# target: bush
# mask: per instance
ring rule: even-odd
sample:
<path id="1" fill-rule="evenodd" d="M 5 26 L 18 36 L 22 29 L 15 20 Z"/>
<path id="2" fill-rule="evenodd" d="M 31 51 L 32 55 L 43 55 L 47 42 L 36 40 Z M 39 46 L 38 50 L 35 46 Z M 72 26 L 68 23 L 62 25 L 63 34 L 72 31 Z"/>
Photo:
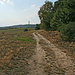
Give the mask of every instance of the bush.
<path id="1" fill-rule="evenodd" d="M 28 31 L 28 29 L 24 29 L 24 31 Z"/>
<path id="2" fill-rule="evenodd" d="M 39 30 L 40 28 L 40 24 L 36 24 L 36 26 L 35 30 Z"/>
<path id="3" fill-rule="evenodd" d="M 72 42 L 70 41 L 75 41 L 75 22 L 70 22 L 69 24 L 65 25 L 62 26 L 60 30 L 60 36 L 62 40 Z"/>

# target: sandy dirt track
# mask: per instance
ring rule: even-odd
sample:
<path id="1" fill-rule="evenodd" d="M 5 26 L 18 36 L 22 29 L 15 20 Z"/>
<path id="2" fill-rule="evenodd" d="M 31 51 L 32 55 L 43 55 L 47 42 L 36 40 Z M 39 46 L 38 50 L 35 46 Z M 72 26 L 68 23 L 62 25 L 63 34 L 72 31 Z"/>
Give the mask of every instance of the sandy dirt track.
<path id="1" fill-rule="evenodd" d="M 46 54 L 44 50 L 40 44 L 39 43 L 41 38 L 46 44 L 47 42 L 48 46 L 49 47 L 53 50 L 55 54 L 56 62 L 57 66 L 61 67 L 65 69 L 65 75 L 75 75 L 75 63 L 73 63 L 70 56 L 66 56 L 66 53 L 63 52 L 59 49 L 55 47 L 57 46 L 55 46 L 49 41 L 44 37 L 38 33 L 36 31 L 34 34 L 33 32 L 34 40 L 35 38 L 37 45 L 36 43 L 35 55 L 32 56 L 31 60 L 29 60 L 29 63 L 28 63 L 30 67 L 30 70 L 28 74 L 26 75 L 48 75 L 45 71 L 44 73 L 44 68 L 47 63 L 45 59 L 45 56 Z"/>

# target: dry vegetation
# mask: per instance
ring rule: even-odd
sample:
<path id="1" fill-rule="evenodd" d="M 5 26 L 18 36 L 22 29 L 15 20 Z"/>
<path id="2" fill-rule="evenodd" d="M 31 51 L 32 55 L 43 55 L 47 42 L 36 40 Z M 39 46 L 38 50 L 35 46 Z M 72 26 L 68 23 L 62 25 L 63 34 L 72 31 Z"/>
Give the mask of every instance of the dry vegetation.
<path id="1" fill-rule="evenodd" d="M 39 30 L 41 31 L 37 31 L 41 34 L 49 40 L 51 40 L 49 41 L 55 45 L 55 46 L 59 48 L 64 52 L 66 52 L 66 55 L 68 55 L 72 57 L 73 62 L 75 62 L 75 42 L 68 42 L 62 41 L 60 37 L 59 36 L 59 32 L 55 31 L 50 31 L 48 32 L 43 30 Z M 51 48 L 47 46 L 49 45 L 46 43 L 41 39 L 39 43 L 43 48 L 45 50 L 46 54 L 46 58 L 45 58 L 47 61 L 46 67 L 44 69 L 48 74 L 49 75 L 65 75 L 65 69 L 60 67 L 60 66 L 57 65 L 56 61 L 55 54 Z"/>
<path id="2" fill-rule="evenodd" d="M 10 29 L 8 30 L 0 30 L 0 75 L 25 75 L 28 71 L 29 67 L 28 69 L 28 59 L 35 53 L 34 50 L 36 42 L 35 41 L 33 38 L 32 32 L 34 31 L 30 31 L 24 32 L 23 30 L 25 29 Z"/>
<path id="3" fill-rule="evenodd" d="M 44 36 L 49 40 L 50 40 L 50 42 L 54 44 L 57 48 L 62 48 L 60 49 L 68 54 L 66 55 L 69 55 L 73 58 L 75 58 L 75 42 L 68 42 L 62 41 L 60 37 L 59 36 L 59 32 L 57 31 L 52 31 L 46 32 L 48 31 L 40 30 L 42 31 L 37 31 Z"/>
<path id="4" fill-rule="evenodd" d="M 4 30 L 0 30 L 0 75 L 26 75 L 29 71 L 29 67 L 27 66 L 29 66 L 28 62 L 32 55 L 36 53 L 35 52 L 34 50 L 36 46 L 36 43 L 34 39 L 33 40 L 33 35 L 31 34 L 35 31 L 30 31 L 24 32 L 23 30 L 25 29 L 20 28 L 22 29 L 14 29 Z M 39 30 L 38 33 L 42 34 L 44 36 L 52 43 L 55 45 L 57 46 L 55 47 L 61 48 L 62 51 L 66 52 L 66 54 L 71 56 L 73 59 L 74 62 L 75 60 L 74 61 L 75 57 L 75 42 L 65 42 L 61 40 L 59 36 L 59 32 L 55 31 L 50 31 L 48 32 L 43 30 Z M 39 43 L 45 51 L 46 53 L 46 57 L 45 59 L 47 60 L 47 64 L 45 68 L 44 69 L 47 73 L 48 71 L 48 75 L 54 75 L 55 72 L 55 75 L 64 75 L 64 69 L 57 66 L 55 61 L 56 61 L 55 55 L 53 51 L 54 50 L 49 49 L 51 48 L 47 46 L 48 44 L 44 42 L 44 41 L 40 39 L 40 42 Z"/>
<path id="5" fill-rule="evenodd" d="M 49 46 L 48 48 L 48 43 L 44 42 L 45 41 L 41 39 L 40 42 L 40 44 L 45 51 L 46 52 L 46 56 L 45 59 L 47 62 L 46 66 L 44 67 L 44 71 L 48 73 L 48 75 L 65 75 L 65 69 L 60 67 L 60 66 L 57 65 L 56 60 L 57 60 L 54 52 Z"/>

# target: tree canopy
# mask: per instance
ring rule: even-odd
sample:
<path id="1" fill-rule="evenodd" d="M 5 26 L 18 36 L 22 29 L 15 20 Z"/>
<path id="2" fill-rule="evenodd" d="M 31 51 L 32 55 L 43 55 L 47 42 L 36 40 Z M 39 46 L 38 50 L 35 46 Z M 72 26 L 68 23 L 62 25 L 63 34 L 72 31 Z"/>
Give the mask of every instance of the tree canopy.
<path id="1" fill-rule="evenodd" d="M 38 13 L 39 17 L 41 21 L 41 26 L 40 24 L 41 29 L 46 29 L 50 28 L 50 22 L 52 15 L 53 6 L 52 2 L 46 1 L 45 3 L 40 9 Z"/>
<path id="2" fill-rule="evenodd" d="M 75 29 L 75 25 L 74 27 L 75 21 L 75 0 L 59 0 L 54 3 L 54 6 L 53 3 L 46 0 L 45 3 L 40 9 L 38 13 L 39 17 L 41 21 L 40 27 L 41 29 L 50 30 L 58 30 L 62 32 L 60 33 L 62 33 L 64 37 L 65 33 L 68 34 L 68 32 L 65 32 L 68 30 L 70 30 L 70 31 L 68 31 L 72 33 L 73 32 L 74 33 L 72 30 L 71 32 L 70 27 L 72 28 L 71 29 Z M 65 28 L 66 27 L 65 31 L 64 30 L 63 28 Z M 63 30 L 61 31 L 61 27 Z M 75 37 L 74 38 L 75 34 L 73 36 L 74 39 Z"/>
<path id="3" fill-rule="evenodd" d="M 62 26 L 64 24 L 68 24 L 70 22 L 74 22 L 75 20 L 75 8 L 74 10 L 75 6 L 75 0 L 59 0 L 54 3 L 54 7 L 53 4 L 53 3 L 46 0 L 45 3 L 40 9 L 38 13 L 39 17 L 41 21 L 40 27 L 41 29 L 50 30 L 56 30 L 60 28 L 60 26 Z"/>

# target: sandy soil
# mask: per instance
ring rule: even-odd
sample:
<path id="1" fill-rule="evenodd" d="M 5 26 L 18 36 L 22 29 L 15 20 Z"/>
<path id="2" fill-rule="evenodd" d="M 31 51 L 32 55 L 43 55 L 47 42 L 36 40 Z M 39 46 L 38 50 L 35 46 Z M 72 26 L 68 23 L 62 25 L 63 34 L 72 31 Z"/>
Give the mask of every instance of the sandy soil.
<path id="1" fill-rule="evenodd" d="M 35 32 L 34 34 L 33 32 L 34 38 L 36 41 L 37 42 L 35 51 L 35 55 L 32 56 L 31 61 L 30 59 L 28 63 L 30 68 L 30 69 L 28 74 L 26 75 L 48 75 L 45 71 L 44 73 L 44 68 L 47 63 L 45 59 L 45 56 L 46 54 L 44 50 L 40 44 L 39 45 L 40 39 L 43 39 L 44 42 L 48 44 L 48 48 L 49 47 L 53 50 L 55 54 L 56 62 L 57 66 L 58 66 L 65 69 L 65 75 L 75 75 L 75 63 L 73 63 L 70 56 L 66 56 L 66 53 L 63 52 L 59 49 L 55 47 L 57 46 L 54 46 L 51 42 L 41 35 L 39 33 Z"/>
<path id="2" fill-rule="evenodd" d="M 42 49 L 40 44 L 39 43 L 40 40 L 38 36 L 34 33 L 33 32 L 34 38 L 35 39 L 37 44 L 36 46 L 35 53 L 36 51 L 35 55 L 32 56 L 31 60 L 29 60 L 28 65 L 29 63 L 30 71 L 29 69 L 29 74 L 26 75 L 46 75 L 48 74 L 44 72 L 44 66 L 46 65 L 45 56 L 45 51 Z"/>

